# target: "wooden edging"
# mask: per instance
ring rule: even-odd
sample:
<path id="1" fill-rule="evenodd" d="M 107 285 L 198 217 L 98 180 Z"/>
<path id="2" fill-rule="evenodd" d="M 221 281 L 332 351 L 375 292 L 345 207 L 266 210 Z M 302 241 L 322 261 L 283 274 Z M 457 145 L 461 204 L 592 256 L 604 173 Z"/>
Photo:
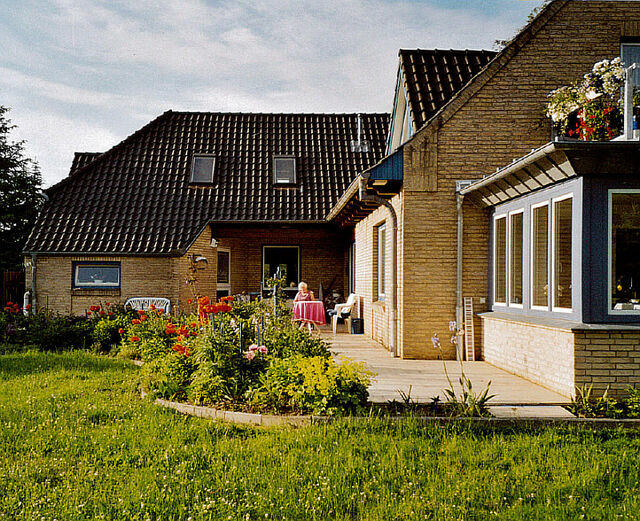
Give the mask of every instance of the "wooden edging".
<path id="1" fill-rule="evenodd" d="M 335 421 L 366 422 L 375 418 L 365 417 L 339 417 L 304 415 L 295 416 L 289 415 L 276 415 L 222 410 L 209 407 L 176 402 L 157 398 L 153 403 L 187 415 L 203 418 L 215 419 L 237 424 L 257 426 L 278 426 L 285 425 L 297 427 L 330 423 Z M 443 424 L 453 424 L 466 423 L 491 427 L 507 427 L 522 426 L 541 427 L 555 425 L 567 425 L 598 429 L 619 427 L 627 429 L 635 429 L 640 428 L 640 419 L 581 418 L 525 418 L 467 417 L 440 417 L 416 416 L 412 418 L 425 423 Z M 393 416 L 380 418 L 391 421 L 406 420 L 407 416 Z M 143 390 L 141 394 L 144 399 L 147 395 Z"/>

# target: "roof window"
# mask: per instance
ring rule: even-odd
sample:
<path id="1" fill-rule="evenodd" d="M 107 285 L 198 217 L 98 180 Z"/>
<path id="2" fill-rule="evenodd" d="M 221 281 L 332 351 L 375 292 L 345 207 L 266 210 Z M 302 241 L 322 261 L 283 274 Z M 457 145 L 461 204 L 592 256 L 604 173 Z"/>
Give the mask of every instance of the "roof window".
<path id="1" fill-rule="evenodd" d="M 296 184 L 296 164 L 295 157 L 289 156 L 280 156 L 278 157 L 274 157 L 274 182 L 276 185 L 291 184 Z"/>
<path id="2" fill-rule="evenodd" d="M 215 163 L 215 156 L 198 155 L 193 158 L 190 183 L 206 184 L 212 184 L 214 179 Z"/>

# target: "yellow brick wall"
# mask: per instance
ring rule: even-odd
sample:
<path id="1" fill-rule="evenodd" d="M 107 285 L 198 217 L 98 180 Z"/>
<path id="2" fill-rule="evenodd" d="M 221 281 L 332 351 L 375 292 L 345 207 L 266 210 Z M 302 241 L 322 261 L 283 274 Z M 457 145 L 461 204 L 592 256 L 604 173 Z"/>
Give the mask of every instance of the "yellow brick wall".
<path id="1" fill-rule="evenodd" d="M 389 210 L 381 206 L 355 226 L 356 250 L 356 258 L 355 291 L 358 296 L 358 316 L 364 320 L 364 333 L 389 348 L 390 344 L 391 315 L 389 302 L 392 283 L 391 263 L 387 260 L 386 280 L 387 296 L 385 301 L 378 301 L 376 279 L 377 281 L 377 227 L 386 222 L 386 258 L 391 259 L 392 247 L 391 220 Z M 397 292 L 397 309 L 402 310 L 403 288 L 402 260 L 403 254 L 403 213 L 402 194 L 393 197 L 391 201 L 398 219 L 397 244 L 398 285 Z M 398 313 L 398 346 L 402 347 L 402 314 Z"/>
<path id="2" fill-rule="evenodd" d="M 640 22 L 640 2 L 569 2 L 533 39 L 438 130 L 423 129 L 405 149 L 403 268 L 405 290 L 404 307 L 404 355 L 408 358 L 437 358 L 428 340 L 434 332 L 438 334 L 450 358 L 456 355 L 449 341 L 448 321 L 455 319 L 456 257 L 456 218 L 455 181 L 481 178 L 550 140 L 550 124 L 543 114 L 548 92 L 579 79 L 600 59 L 617 57 L 620 52 L 620 35 L 636 22 Z M 488 250 L 488 213 L 465 203 L 464 295 L 473 297 L 476 312 L 487 308 L 480 300 L 487 298 Z M 483 332 L 478 328 L 476 348 Z"/>
<path id="3" fill-rule="evenodd" d="M 484 360 L 495 366 L 544 386 L 568 397 L 573 395 L 575 383 L 574 372 L 574 336 L 571 330 L 550 327 L 496 318 L 489 316 L 483 316 L 483 324 L 485 340 L 483 352 Z"/>

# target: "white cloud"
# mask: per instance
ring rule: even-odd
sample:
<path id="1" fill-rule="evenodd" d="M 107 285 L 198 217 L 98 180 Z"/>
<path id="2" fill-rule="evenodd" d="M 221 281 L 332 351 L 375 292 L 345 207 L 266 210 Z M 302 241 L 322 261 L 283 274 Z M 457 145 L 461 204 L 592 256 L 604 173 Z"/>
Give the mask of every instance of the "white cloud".
<path id="1" fill-rule="evenodd" d="M 471 2 L 383 0 L 238 0 L 234 2 L 191 0 L 53 0 L 45 4 L 37 0 L 23 0 L 10 7 L 9 16 L 0 21 L 0 47 L 12 51 L 0 55 L 0 103 L 13 107 L 12 117 L 40 161 L 48 185 L 66 175 L 74 150 L 105 150 L 166 109 L 223 111 L 304 112 L 390 111 L 399 48 L 488 48 L 496 38 L 509 38 L 525 21 L 527 11 L 540 3 L 503 0 Z"/>

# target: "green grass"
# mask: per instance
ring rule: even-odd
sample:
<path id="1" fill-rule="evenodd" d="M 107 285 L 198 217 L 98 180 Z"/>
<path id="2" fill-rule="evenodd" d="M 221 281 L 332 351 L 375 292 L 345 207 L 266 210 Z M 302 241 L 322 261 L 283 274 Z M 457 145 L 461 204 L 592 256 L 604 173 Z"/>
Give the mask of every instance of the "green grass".
<path id="1" fill-rule="evenodd" d="M 140 400 L 136 391 L 137 368 L 125 362 L 80 352 L 56 354 L 28 352 L 0 355 L 0 520 L 31 520 L 130 519 L 134 520 L 261 519 L 479 519 L 637 519 L 640 508 L 640 434 L 615 430 L 593 431 L 564 428 L 489 430 L 462 424 L 451 426 L 425 426 L 410 419 L 393 425 L 381 420 L 355 424 L 344 422 L 298 429 L 257 429 L 232 426 L 179 415 Z"/>

